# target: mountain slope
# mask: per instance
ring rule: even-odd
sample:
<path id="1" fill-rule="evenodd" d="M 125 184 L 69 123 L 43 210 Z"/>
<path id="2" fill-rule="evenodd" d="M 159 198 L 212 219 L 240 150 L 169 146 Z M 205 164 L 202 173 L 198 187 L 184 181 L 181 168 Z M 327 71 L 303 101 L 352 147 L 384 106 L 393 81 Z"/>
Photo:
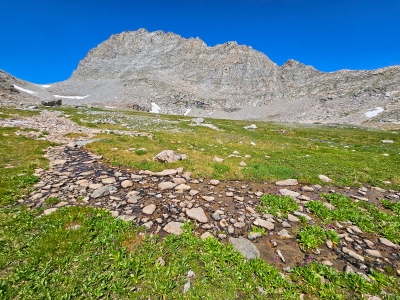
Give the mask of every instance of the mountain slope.
<path id="1" fill-rule="evenodd" d="M 366 113 L 380 106 L 384 111 L 379 117 L 394 122 L 398 122 L 400 113 L 400 66 L 395 66 L 372 71 L 353 71 L 345 70 L 325 73 L 290 59 L 280 68 L 264 54 L 246 46 L 241 46 L 234 42 L 209 47 L 201 40 L 197 38 L 186 39 L 176 34 L 159 31 L 149 32 L 144 29 L 113 35 L 88 53 L 68 80 L 54 84 L 47 90 L 50 94 L 76 97 L 72 99 L 65 99 L 63 103 L 123 107 L 146 111 L 159 106 L 159 112 L 166 113 L 239 119 L 272 120 L 283 121 L 361 123 L 370 120 Z"/>

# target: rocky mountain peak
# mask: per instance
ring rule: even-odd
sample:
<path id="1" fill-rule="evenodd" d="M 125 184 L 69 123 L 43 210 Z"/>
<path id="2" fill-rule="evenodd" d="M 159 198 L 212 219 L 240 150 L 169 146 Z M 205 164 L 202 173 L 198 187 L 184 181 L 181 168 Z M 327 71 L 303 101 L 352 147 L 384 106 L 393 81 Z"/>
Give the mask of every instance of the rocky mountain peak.
<path id="1" fill-rule="evenodd" d="M 174 33 L 159 31 L 150 32 L 143 28 L 135 31 L 127 31 L 113 35 L 93 49 L 79 63 L 78 67 L 68 80 L 54 84 L 45 90 L 26 86 L 34 91 L 39 98 L 47 92 L 46 96 L 62 95 L 68 104 L 82 104 L 130 108 L 139 110 L 175 114 L 182 114 L 205 117 L 209 116 L 222 118 L 311 122 L 361 123 L 369 120 L 371 113 L 366 113 L 380 106 L 380 118 L 397 122 L 400 115 L 400 67 L 396 66 L 370 71 L 357 71 L 343 70 L 335 72 L 321 72 L 313 67 L 291 59 L 279 67 L 264 54 L 244 45 L 239 45 L 235 42 L 228 42 L 210 47 L 199 38 L 184 38 Z"/>

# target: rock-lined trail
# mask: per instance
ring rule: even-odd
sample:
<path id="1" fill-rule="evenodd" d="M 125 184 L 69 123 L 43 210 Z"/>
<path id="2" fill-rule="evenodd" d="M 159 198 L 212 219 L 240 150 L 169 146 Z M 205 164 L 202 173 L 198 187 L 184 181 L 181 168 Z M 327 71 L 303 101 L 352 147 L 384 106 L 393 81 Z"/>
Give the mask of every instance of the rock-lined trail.
<path id="1" fill-rule="evenodd" d="M 382 269 L 389 266 L 398 270 L 400 266 L 399 246 L 385 239 L 365 234 L 356 226 L 348 222 L 333 224 L 341 237 L 341 244 L 336 247 L 328 242 L 318 250 L 311 253 L 302 252 L 296 240 L 297 233 L 301 226 L 298 216 L 303 215 L 313 223 L 319 221 L 303 206 L 308 200 L 320 199 L 320 193 L 338 192 L 343 193 L 355 199 L 373 202 L 381 198 L 397 199 L 400 195 L 398 192 L 384 190 L 379 188 L 371 189 L 364 187 L 360 189 L 313 186 L 303 186 L 295 180 L 288 180 L 275 183 L 258 183 L 246 181 L 224 181 L 205 179 L 192 179 L 191 174 L 181 169 L 167 169 L 161 172 L 137 171 L 112 167 L 102 161 L 102 157 L 88 152 L 76 143 L 49 148 L 46 155 L 50 161 L 50 170 L 37 169 L 35 174 L 42 180 L 35 186 L 35 190 L 26 200 L 19 200 L 32 208 L 44 206 L 47 198 L 56 197 L 62 201 L 53 207 L 45 209 L 44 214 L 48 214 L 64 206 L 88 206 L 106 209 L 115 217 L 145 226 L 148 232 L 158 233 L 162 236 L 169 233 L 182 234 L 181 227 L 186 220 L 196 224 L 196 233 L 204 238 L 212 235 L 224 242 L 230 242 L 248 258 L 260 256 L 267 261 L 288 271 L 296 263 L 317 260 L 340 269 L 352 270 L 364 274 L 372 267 Z M 258 213 L 256 208 L 262 195 L 267 192 L 292 195 L 299 205 L 299 210 L 289 215 L 286 219 Z M 252 224 L 266 229 L 266 236 L 251 232 Z"/>
<path id="2" fill-rule="evenodd" d="M 364 275 L 372 268 L 383 271 L 388 268 L 396 270 L 400 277 L 400 247 L 385 238 L 364 233 L 356 226 L 350 222 L 344 222 L 331 224 L 340 235 L 341 243 L 336 245 L 329 241 L 314 252 L 303 252 L 296 239 L 297 233 L 303 225 L 300 221 L 302 217 L 307 219 L 309 223 L 319 223 L 317 218 L 304 206 L 308 201 L 320 199 L 322 193 L 342 193 L 358 201 L 367 201 L 376 204 L 383 198 L 394 200 L 400 199 L 400 192 L 369 187 L 353 188 L 312 185 L 307 186 L 300 184 L 294 179 L 283 180 L 274 183 L 242 181 L 221 181 L 213 179 L 195 179 L 182 168 L 165 170 L 161 172 L 124 169 L 109 166 L 101 156 L 89 152 L 82 147 L 99 131 L 79 126 L 55 112 L 42 111 L 40 115 L 31 117 L 0 120 L 0 126 L 31 128 L 39 131 L 18 131 L 16 133 L 38 138 L 43 130 L 48 133 L 42 138 L 62 145 L 48 148 L 46 155 L 50 162 L 49 170 L 37 169 L 35 173 L 40 179 L 32 193 L 25 199 L 19 199 L 20 203 L 32 208 L 45 207 L 44 214 L 49 214 L 62 207 L 71 206 L 89 206 L 109 210 L 114 217 L 145 226 L 148 232 L 157 233 L 163 236 L 167 234 L 181 234 L 183 222 L 190 220 L 196 225 L 195 233 L 204 238 L 212 235 L 225 243 L 230 243 L 247 258 L 260 257 L 284 270 L 289 270 L 297 263 L 305 263 L 316 260 L 348 272 L 357 272 L 366 279 L 371 280 Z M 287 195 L 293 197 L 299 206 L 299 210 L 289 214 L 286 219 L 256 212 L 263 193 Z M 83 132 L 88 136 L 79 140 L 64 135 L 71 132 Z M 131 131 L 118 131 L 118 133 L 135 136 L 145 135 L 151 138 L 150 134 Z M 45 201 L 51 197 L 56 197 L 61 201 L 50 208 Z M 267 233 L 263 236 L 259 233 L 250 231 L 253 225 L 264 228 Z M 329 203 L 325 202 L 327 208 L 334 209 Z"/>

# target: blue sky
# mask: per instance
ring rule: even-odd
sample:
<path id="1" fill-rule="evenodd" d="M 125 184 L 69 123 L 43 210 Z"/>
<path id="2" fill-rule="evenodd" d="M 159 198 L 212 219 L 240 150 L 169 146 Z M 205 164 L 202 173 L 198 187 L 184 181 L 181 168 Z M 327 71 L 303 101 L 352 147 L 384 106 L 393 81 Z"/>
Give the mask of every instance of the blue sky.
<path id="1" fill-rule="evenodd" d="M 168 0 L 164 1 L 140 0 L 115 0 L 111 1 L 97 0 L 0 0 L 0 68 L 19 78 L 38 83 L 49 83 L 67 79 L 87 52 L 112 35 L 123 31 L 144 28 L 150 31 L 161 30 L 176 33 L 186 38 L 199 37 L 211 46 L 229 41 L 236 41 L 240 44 L 245 44 L 264 53 L 279 66 L 289 59 L 294 59 L 323 71 L 333 71 L 341 69 L 372 69 L 394 65 L 400 65 L 400 0 L 249 0 L 245 1 L 237 0 Z"/>

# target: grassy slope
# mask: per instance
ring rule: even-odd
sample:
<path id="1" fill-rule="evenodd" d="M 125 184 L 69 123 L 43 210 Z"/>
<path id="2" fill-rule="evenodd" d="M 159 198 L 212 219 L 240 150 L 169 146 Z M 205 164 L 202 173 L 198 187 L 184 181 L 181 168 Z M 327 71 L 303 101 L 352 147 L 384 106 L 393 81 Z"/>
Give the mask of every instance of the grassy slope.
<path id="1" fill-rule="evenodd" d="M 381 131 L 349 126 L 294 125 L 259 122 L 255 131 L 242 128 L 250 122 L 223 120 L 208 120 L 223 130 L 217 131 L 204 127 L 189 126 L 189 118 L 178 116 L 164 116 L 158 117 L 152 114 L 129 112 L 120 112 L 79 110 L 70 108 L 64 110 L 76 122 L 98 128 L 124 129 L 129 128 L 154 134 L 152 141 L 146 137 L 131 138 L 123 135 L 109 134 L 98 135 L 102 140 L 87 146 L 90 150 L 103 154 L 106 159 L 114 165 L 125 166 L 137 169 L 163 170 L 166 166 L 151 160 L 155 155 L 165 149 L 169 149 L 188 154 L 189 160 L 168 165 L 168 167 L 184 166 L 185 170 L 193 172 L 193 177 L 211 177 L 219 179 L 246 179 L 259 181 L 296 178 L 303 182 L 314 183 L 323 183 L 317 178 L 320 173 L 333 179 L 335 184 L 343 186 L 356 186 L 362 184 L 367 184 L 400 190 L 400 176 L 396 167 L 400 165 L 400 141 L 397 132 Z M 247 154 L 252 158 L 226 158 L 236 150 L 243 156 Z M 135 154 L 130 148 L 146 148 L 148 153 L 141 155 Z M 117 124 L 92 123 L 102 118 L 112 120 Z M 213 162 L 214 155 L 226 159 L 221 163 Z M 393 140 L 394 144 L 384 144 L 380 142 L 385 139 Z M 242 160 L 248 165 L 244 168 L 238 165 Z M 390 180 L 391 184 L 386 184 L 382 182 Z M 121 126 L 122 122 L 128 125 Z"/>
<path id="2" fill-rule="evenodd" d="M 380 295 L 382 287 L 392 295 L 382 297 L 389 299 L 400 293 L 398 282 L 395 278 L 374 272 L 370 274 L 371 284 L 356 274 L 346 274 L 316 263 L 295 267 L 293 271 L 282 278 L 276 266 L 270 266 L 261 260 L 245 261 L 241 255 L 214 239 L 203 241 L 192 234 L 192 227 L 187 224 L 185 233 L 179 237 L 172 234 L 163 240 L 156 236 L 143 235 L 140 228 L 112 217 L 105 211 L 81 207 L 63 208 L 52 214 L 38 218 L 42 209 L 29 211 L 20 206 L 0 208 L 0 299 L 133 299 L 158 298 L 173 299 L 266 299 L 298 299 L 300 294 L 305 293 L 307 298 L 336 299 L 361 298 L 364 293 Z M 30 180 L 20 183 L 20 178 L 26 176 L 31 178 L 34 167 L 46 165 L 45 160 L 41 158 L 42 150 L 48 143 L 14 136 L 15 129 L 1 129 L 0 181 L 8 185 L 0 199 L 6 204 L 14 200 L 36 180 Z M 182 293 L 188 270 L 193 270 L 196 275 L 187 294 Z M 18 167 L 14 169 L 3 169 L 8 162 Z M 3 198 L 10 190 L 15 196 Z M 25 176 L 10 176 L 10 172 L 17 175 L 23 171 Z M 166 263 L 160 263 L 160 256 Z"/>

